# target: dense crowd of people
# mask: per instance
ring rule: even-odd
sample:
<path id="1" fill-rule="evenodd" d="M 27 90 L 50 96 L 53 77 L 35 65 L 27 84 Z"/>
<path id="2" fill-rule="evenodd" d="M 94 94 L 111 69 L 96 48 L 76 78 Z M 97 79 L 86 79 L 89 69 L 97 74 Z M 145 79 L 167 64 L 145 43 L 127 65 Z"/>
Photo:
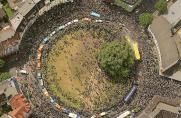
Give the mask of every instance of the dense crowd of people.
<path id="1" fill-rule="evenodd" d="M 104 109 L 110 111 L 108 117 L 114 117 L 122 111 L 124 110 L 141 109 L 142 111 L 153 97 L 154 95 L 158 95 L 172 99 L 173 98 L 177 98 L 181 97 L 181 83 L 177 82 L 164 77 L 159 76 L 159 69 L 158 64 L 157 51 L 151 36 L 138 25 L 137 20 L 138 13 L 131 13 L 127 14 L 121 9 L 113 7 L 110 7 L 99 0 L 82 0 L 82 2 L 68 3 L 61 5 L 57 6 L 53 8 L 42 16 L 40 16 L 34 24 L 27 31 L 24 35 L 23 39 L 20 46 L 19 58 L 25 63 L 31 58 L 33 58 L 36 54 L 36 50 L 40 42 L 44 38 L 49 34 L 56 28 L 61 25 L 76 18 L 80 18 L 87 17 L 91 11 L 95 11 L 101 13 L 101 19 L 105 19 L 111 21 L 123 23 L 128 29 L 132 33 L 132 37 L 133 37 L 138 41 L 142 59 L 139 63 L 137 67 L 135 72 L 134 72 L 139 85 L 138 90 L 135 96 L 129 104 L 124 104 L 116 105 L 112 108 Z M 58 117 L 63 118 L 62 113 L 53 109 L 51 105 L 48 101 L 45 100 L 40 103 L 33 111 L 32 117 L 43 117 L 41 118 L 50 117 Z M 87 114 L 83 112 L 84 116 Z M 137 9 L 141 12 L 142 10 Z M 150 9 L 147 10 L 151 11 Z"/>

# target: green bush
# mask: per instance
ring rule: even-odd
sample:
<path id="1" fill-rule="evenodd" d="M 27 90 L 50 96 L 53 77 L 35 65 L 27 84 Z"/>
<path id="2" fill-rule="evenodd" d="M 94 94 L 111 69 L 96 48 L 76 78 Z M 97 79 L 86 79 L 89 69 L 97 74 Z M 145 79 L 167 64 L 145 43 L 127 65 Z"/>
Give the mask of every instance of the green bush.
<path id="1" fill-rule="evenodd" d="M 9 73 L 7 72 L 3 72 L 5 73 L 0 73 L 0 82 L 4 81 L 5 80 L 10 78 L 11 77 Z"/>
<path id="2" fill-rule="evenodd" d="M 155 6 L 155 10 L 156 9 L 162 14 L 166 12 L 167 10 L 167 4 L 166 0 L 160 0 L 155 4 L 154 8 Z"/>
<path id="3" fill-rule="evenodd" d="M 1 68 L 5 65 L 5 61 L 1 59 L 0 60 L 0 68 Z"/>
<path id="4" fill-rule="evenodd" d="M 152 14 L 148 13 L 142 13 L 141 15 L 140 13 L 139 20 L 140 25 L 143 25 L 141 26 L 146 27 L 152 23 L 153 19 L 153 18 Z"/>
<path id="5" fill-rule="evenodd" d="M 9 5 L 7 4 L 3 6 L 4 11 L 5 11 L 7 16 L 9 17 L 7 18 L 11 18 L 13 16 L 13 12 Z"/>
<path id="6" fill-rule="evenodd" d="M 120 80 L 120 78 L 124 78 L 128 77 L 129 74 L 134 64 L 134 58 L 133 53 L 131 47 L 128 43 L 124 42 L 117 41 L 113 41 L 111 42 L 110 42 L 103 44 L 98 54 L 97 53 L 97 58 L 99 62 L 101 68 L 110 76 L 115 80 L 121 81 Z"/>

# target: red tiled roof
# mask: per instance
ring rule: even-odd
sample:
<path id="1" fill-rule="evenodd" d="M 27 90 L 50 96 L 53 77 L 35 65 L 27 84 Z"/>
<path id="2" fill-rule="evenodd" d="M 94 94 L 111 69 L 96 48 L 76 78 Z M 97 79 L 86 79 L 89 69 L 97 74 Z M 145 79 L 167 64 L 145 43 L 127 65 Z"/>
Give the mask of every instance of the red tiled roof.
<path id="1" fill-rule="evenodd" d="M 15 96 L 11 99 L 10 98 L 10 102 L 9 100 L 11 106 L 13 110 L 14 111 L 9 112 L 9 116 L 10 115 L 14 118 L 25 118 L 26 112 L 27 114 L 30 110 L 31 105 L 30 107 L 30 105 L 23 94 L 18 94 Z"/>

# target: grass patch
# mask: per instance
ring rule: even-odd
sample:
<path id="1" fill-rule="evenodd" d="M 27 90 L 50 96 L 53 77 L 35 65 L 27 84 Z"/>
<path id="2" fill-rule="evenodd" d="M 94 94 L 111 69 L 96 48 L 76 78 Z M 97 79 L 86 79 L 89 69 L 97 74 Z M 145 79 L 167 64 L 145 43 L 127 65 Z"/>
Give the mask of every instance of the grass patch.
<path id="1" fill-rule="evenodd" d="M 61 102 L 66 106 L 80 110 L 90 111 L 99 110 L 103 108 L 111 107 L 112 105 L 116 104 L 125 93 L 125 89 L 130 85 L 123 85 L 119 83 L 112 83 L 109 78 L 99 67 L 96 57 L 96 55 L 101 45 L 111 39 L 112 39 L 112 34 L 117 34 L 121 30 L 116 30 L 117 32 L 113 32 L 109 30 L 111 28 L 101 28 L 93 25 L 87 29 L 83 29 L 85 25 L 81 25 L 81 29 L 76 30 L 69 30 L 69 32 L 60 37 L 56 38 L 56 42 L 52 42 L 52 46 L 47 56 L 46 61 L 46 67 L 44 70 L 47 82 L 49 83 L 49 87 L 53 94 L 59 97 Z"/>

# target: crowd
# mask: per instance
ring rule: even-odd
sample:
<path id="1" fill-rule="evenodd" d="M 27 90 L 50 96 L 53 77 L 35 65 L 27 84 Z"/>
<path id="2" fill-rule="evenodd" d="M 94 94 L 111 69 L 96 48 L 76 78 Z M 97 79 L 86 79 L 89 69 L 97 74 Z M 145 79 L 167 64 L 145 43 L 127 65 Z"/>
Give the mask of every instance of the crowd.
<path id="1" fill-rule="evenodd" d="M 63 5 L 57 6 L 52 9 L 39 18 L 27 31 L 24 35 L 23 39 L 20 46 L 19 58 L 24 62 L 32 58 L 33 59 L 36 54 L 36 50 L 40 42 L 44 38 L 49 34 L 56 28 L 61 25 L 76 18 L 80 18 L 88 16 L 93 9 L 101 14 L 101 18 L 111 21 L 123 23 L 128 29 L 139 43 L 142 61 L 140 61 L 136 69 L 135 73 L 136 77 L 135 77 L 138 81 L 138 90 L 135 96 L 129 104 L 124 104 L 116 105 L 112 108 L 104 109 L 110 111 L 108 117 L 114 117 L 122 111 L 127 109 L 131 110 L 134 109 L 139 108 L 143 110 L 152 98 L 154 95 L 158 95 L 172 99 L 173 98 L 181 98 L 181 83 L 174 81 L 164 77 L 159 76 L 158 69 L 159 69 L 158 65 L 157 52 L 156 48 L 152 39 L 147 32 L 146 32 L 140 27 L 136 21 L 137 15 L 131 14 L 126 14 L 118 8 L 110 7 L 103 3 L 99 0 L 82 0 L 81 4 L 79 1 L 74 3 L 67 3 Z M 44 100 L 33 110 L 33 117 L 40 117 L 44 118 L 48 116 L 49 117 L 58 117 L 63 118 L 62 113 L 55 110 L 51 106 L 48 101 Z M 36 96 L 41 97 L 42 96 Z"/>

